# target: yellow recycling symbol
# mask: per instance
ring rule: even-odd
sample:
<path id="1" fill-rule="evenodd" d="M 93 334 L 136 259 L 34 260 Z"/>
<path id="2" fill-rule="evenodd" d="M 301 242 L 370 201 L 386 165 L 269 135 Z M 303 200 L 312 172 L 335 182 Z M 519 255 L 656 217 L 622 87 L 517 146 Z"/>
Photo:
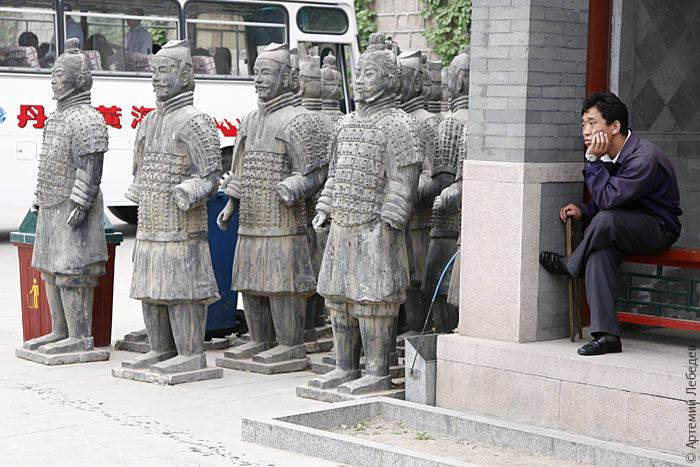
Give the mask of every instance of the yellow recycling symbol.
<path id="1" fill-rule="evenodd" d="M 27 303 L 29 309 L 39 309 L 39 297 L 40 293 L 39 290 L 39 286 L 37 283 L 37 279 L 33 277 L 33 284 L 30 290 L 27 295 Z"/>

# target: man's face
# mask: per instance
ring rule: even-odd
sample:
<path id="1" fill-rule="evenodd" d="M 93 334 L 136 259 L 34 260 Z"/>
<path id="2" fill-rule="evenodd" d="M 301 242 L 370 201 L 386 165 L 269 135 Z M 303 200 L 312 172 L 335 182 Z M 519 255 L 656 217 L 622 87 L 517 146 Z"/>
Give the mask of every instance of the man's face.
<path id="1" fill-rule="evenodd" d="M 152 80 L 154 91 L 159 101 L 164 101 L 181 93 L 184 85 L 177 61 L 164 57 L 154 56 L 152 60 Z"/>
<path id="2" fill-rule="evenodd" d="M 359 102 L 366 103 L 372 102 L 387 92 L 389 92 L 389 76 L 381 67 L 370 60 L 360 60 L 356 73 L 357 78 L 355 85 L 355 90 L 356 98 Z"/>
<path id="3" fill-rule="evenodd" d="M 585 147 L 589 147 L 591 144 L 593 136 L 597 133 L 603 133 L 607 135 L 609 141 L 612 141 L 614 134 L 619 133 L 619 122 L 613 122 L 609 126 L 597 107 L 593 106 L 583 113 L 581 123 Z"/>
<path id="4" fill-rule="evenodd" d="M 130 29 L 132 29 L 136 27 L 141 24 L 141 20 L 135 19 L 127 19 L 126 22 Z M 134 10 L 132 9 L 127 12 L 128 15 L 133 16 L 143 16 L 143 12 L 138 10 Z"/>
<path id="5" fill-rule="evenodd" d="M 75 89 L 77 84 L 75 78 L 64 66 L 59 60 L 53 68 L 51 82 L 53 93 L 53 99 L 58 100 L 70 94 Z"/>
<path id="6" fill-rule="evenodd" d="M 259 99 L 265 102 L 269 101 L 282 94 L 283 90 L 282 79 L 281 64 L 275 61 L 261 57 L 257 57 L 254 67 L 254 76 L 255 88 Z"/>

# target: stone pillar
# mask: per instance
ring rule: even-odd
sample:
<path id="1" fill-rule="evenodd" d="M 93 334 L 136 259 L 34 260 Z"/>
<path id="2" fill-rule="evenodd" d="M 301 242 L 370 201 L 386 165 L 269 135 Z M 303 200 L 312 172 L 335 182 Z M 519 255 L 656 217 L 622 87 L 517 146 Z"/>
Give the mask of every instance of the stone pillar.
<path id="1" fill-rule="evenodd" d="M 583 146 L 580 130 L 580 108 L 585 92 L 588 0 L 474 0 L 472 14 L 469 134 L 464 172 L 461 256 L 461 289 L 459 335 L 516 342 L 527 342 L 564 337 L 568 332 L 566 279 L 545 273 L 538 265 L 538 252 L 543 249 L 565 252 L 564 225 L 558 218 L 558 209 L 567 202 L 580 202 L 582 192 L 581 177 Z"/>

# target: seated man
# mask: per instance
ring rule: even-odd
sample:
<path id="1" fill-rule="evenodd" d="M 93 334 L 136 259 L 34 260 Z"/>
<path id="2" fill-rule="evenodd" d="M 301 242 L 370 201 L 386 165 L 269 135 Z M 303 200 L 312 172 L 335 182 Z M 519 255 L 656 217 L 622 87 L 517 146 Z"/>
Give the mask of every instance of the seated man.
<path id="1" fill-rule="evenodd" d="M 126 51 L 144 54 L 148 55 L 153 53 L 152 36 L 142 24 L 140 19 L 127 19 L 126 21 L 129 28 L 126 40 Z M 132 8 L 128 10 L 127 14 L 133 16 L 143 16 L 145 11 L 141 8 Z"/>
<path id="2" fill-rule="evenodd" d="M 671 160 L 654 144 L 635 135 L 628 129 L 628 110 L 615 94 L 607 93 L 594 93 L 585 99 L 582 110 L 582 132 L 587 150 L 584 177 L 592 201 L 579 207 L 571 203 L 560 209 L 561 221 L 569 217 L 591 221 L 581 242 L 569 258 L 547 250 L 540 253 L 540 264 L 550 272 L 578 278 L 585 275 L 586 294 L 591 313 L 591 327 L 592 341 L 578 349 L 579 355 L 597 355 L 622 351 L 615 305 L 616 278 L 619 267 L 627 255 L 651 255 L 667 249 L 678 239 L 681 229 L 678 184 Z"/>

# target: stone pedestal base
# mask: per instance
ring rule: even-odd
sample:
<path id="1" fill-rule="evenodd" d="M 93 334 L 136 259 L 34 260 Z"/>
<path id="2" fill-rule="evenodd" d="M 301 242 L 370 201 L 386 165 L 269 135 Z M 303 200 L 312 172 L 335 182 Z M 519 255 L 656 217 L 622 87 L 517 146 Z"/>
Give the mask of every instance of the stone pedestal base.
<path id="1" fill-rule="evenodd" d="M 334 369 L 335 369 L 335 359 L 333 355 L 328 355 L 320 359 L 315 358 L 310 360 L 310 368 L 312 372 L 319 374 L 324 374 Z M 405 378 L 405 367 L 402 362 L 398 362 L 402 364 L 392 365 L 390 368 L 390 374 L 392 378 Z M 365 366 L 364 363 L 364 359 L 361 359 L 360 364 L 360 369 L 364 370 Z"/>
<path id="2" fill-rule="evenodd" d="M 591 357 L 578 356 L 576 352 L 582 342 L 572 342 L 568 339 L 523 344 L 502 342 L 456 335 L 442 335 L 438 337 L 436 406 L 528 424 L 684 456 L 689 452 L 687 447 L 689 408 L 687 401 L 696 397 L 685 392 L 688 385 L 685 375 L 688 371 L 689 345 L 700 346 L 700 338 L 694 333 L 660 329 L 626 332 L 623 328 L 622 337 L 623 352 Z"/>
<path id="3" fill-rule="evenodd" d="M 173 385 L 215 379 L 223 377 L 223 369 L 219 368 L 205 368 L 197 370 L 178 373 L 168 374 L 157 373 L 146 369 L 112 368 L 112 376 L 114 377 L 132 380 L 142 382 L 155 383 L 163 385 Z"/>
<path id="4" fill-rule="evenodd" d="M 338 393 L 337 388 L 331 389 L 323 389 L 315 388 L 304 385 L 300 385 L 296 387 L 296 395 L 303 398 L 312 399 L 325 402 L 336 402 L 356 400 L 372 397 L 386 397 L 398 399 L 404 399 L 406 391 L 402 388 L 393 388 L 389 390 L 357 395 Z"/>
<path id="5" fill-rule="evenodd" d="M 15 351 L 16 357 L 51 366 L 58 365 L 104 361 L 108 360 L 110 355 L 109 350 L 101 349 L 96 349 L 89 351 L 60 354 L 47 354 L 20 348 Z"/>
<path id="6" fill-rule="evenodd" d="M 150 351 L 150 346 L 147 334 L 143 331 L 135 331 L 125 335 L 123 339 L 116 340 L 114 347 L 117 350 L 121 350 L 139 353 L 146 353 Z M 212 338 L 211 340 L 205 341 L 204 346 L 205 351 L 214 350 L 222 350 L 231 347 L 231 340 L 228 338 Z"/>
<path id="7" fill-rule="evenodd" d="M 276 363 L 265 363 L 255 362 L 251 359 L 236 359 L 227 357 L 225 352 L 224 357 L 216 358 L 216 365 L 220 367 L 236 370 L 270 375 L 274 374 L 287 373 L 306 370 L 308 366 L 308 358 L 290 360 Z"/>

